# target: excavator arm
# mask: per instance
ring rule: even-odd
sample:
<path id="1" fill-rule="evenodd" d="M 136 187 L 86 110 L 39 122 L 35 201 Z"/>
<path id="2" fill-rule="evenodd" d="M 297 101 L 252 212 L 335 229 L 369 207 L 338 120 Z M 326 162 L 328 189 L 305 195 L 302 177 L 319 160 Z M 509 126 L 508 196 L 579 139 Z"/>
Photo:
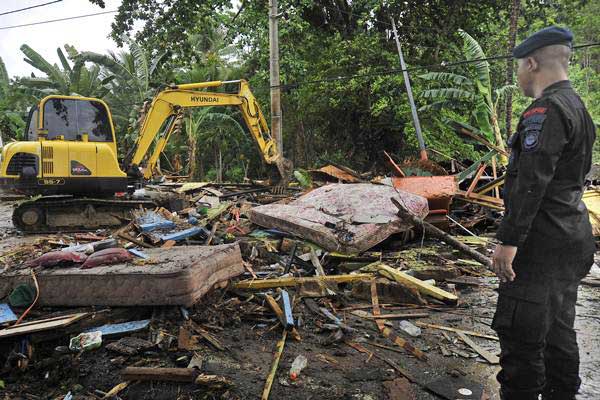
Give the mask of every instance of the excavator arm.
<path id="1" fill-rule="evenodd" d="M 162 91 L 154 98 L 144 120 L 138 137 L 133 147 L 123 162 L 124 169 L 131 176 L 139 175 L 139 167 L 148 153 L 157 136 L 159 137 L 147 161 L 143 178 L 150 179 L 155 171 L 159 156 L 164 149 L 174 129 L 177 116 L 182 108 L 225 106 L 235 106 L 240 110 L 247 128 L 258 146 L 261 156 L 266 163 L 277 167 L 282 183 L 287 183 L 291 174 L 292 165 L 290 161 L 282 157 L 271 134 L 264 116 L 246 80 L 237 81 L 217 81 L 176 85 Z M 220 87 L 220 86 L 233 83 L 239 83 L 239 88 L 237 93 L 208 92 L 201 89 Z M 163 132 L 159 130 L 164 126 Z"/>

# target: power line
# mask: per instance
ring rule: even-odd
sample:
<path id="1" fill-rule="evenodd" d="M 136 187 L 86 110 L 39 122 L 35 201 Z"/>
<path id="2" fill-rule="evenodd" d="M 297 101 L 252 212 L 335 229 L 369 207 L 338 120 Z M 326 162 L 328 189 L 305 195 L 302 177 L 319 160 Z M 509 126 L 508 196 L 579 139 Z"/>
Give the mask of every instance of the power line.
<path id="1" fill-rule="evenodd" d="M 89 17 L 101 15 L 115 13 L 119 10 L 110 10 L 112 11 L 107 11 L 89 14 L 58 19 L 42 21 L 32 23 L 17 25 L 2 27 L 0 27 L 0 30 L 3 30 L 15 28 L 31 26 L 50 23 L 70 20 Z"/>
<path id="2" fill-rule="evenodd" d="M 14 10 L 1 13 L 0 12 L 0 16 L 19 12 L 35 8 L 41 7 L 52 4 L 57 3 L 63 1 L 61 0 L 57 0 L 53 1 L 41 4 L 35 5 L 28 7 Z"/>
<path id="3" fill-rule="evenodd" d="M 358 78 L 366 78 L 376 76 L 394 75 L 405 72 L 434 68 L 446 68 L 455 66 L 475 63 L 485 61 L 491 61 L 502 60 L 512 58 L 512 55 L 498 55 L 484 58 L 461 60 L 453 62 L 447 62 L 443 61 L 440 63 L 418 66 L 405 68 L 406 69 L 399 68 L 391 69 L 375 72 L 362 74 L 342 75 L 317 80 L 303 81 L 279 85 L 283 90 L 296 88 L 302 85 L 306 85 L 324 83 L 347 80 Z M 580 45 L 573 46 L 573 49 L 577 49 L 591 47 L 600 46 L 600 42 L 594 42 Z"/>

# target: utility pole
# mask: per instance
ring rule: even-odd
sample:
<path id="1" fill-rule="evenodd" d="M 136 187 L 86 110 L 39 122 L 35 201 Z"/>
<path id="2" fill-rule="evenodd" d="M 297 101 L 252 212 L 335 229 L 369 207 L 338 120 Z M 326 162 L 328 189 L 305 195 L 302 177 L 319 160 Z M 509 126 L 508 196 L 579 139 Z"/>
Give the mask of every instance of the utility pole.
<path id="1" fill-rule="evenodd" d="M 420 149 L 420 160 L 427 160 L 428 158 L 422 133 L 420 123 L 415 105 L 407 68 L 404 60 L 400 42 L 398 36 L 394 19 L 390 18 L 396 43 L 405 84 L 410 105 L 414 124 Z"/>
<path id="2" fill-rule="evenodd" d="M 281 105 L 281 96 L 279 66 L 279 51 L 278 28 L 278 4 L 277 0 L 269 0 L 269 40 L 270 62 L 270 87 L 271 109 L 271 130 L 277 144 L 277 147 L 280 155 L 283 156 L 283 144 L 281 126 L 282 126 Z"/>

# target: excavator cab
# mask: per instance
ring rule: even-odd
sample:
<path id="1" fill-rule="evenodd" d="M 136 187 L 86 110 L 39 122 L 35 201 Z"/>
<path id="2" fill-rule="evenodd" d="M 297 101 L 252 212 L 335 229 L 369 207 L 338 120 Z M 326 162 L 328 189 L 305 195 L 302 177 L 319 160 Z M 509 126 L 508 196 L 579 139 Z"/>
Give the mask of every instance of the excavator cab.
<path id="1" fill-rule="evenodd" d="M 30 112 L 25 134 L 27 141 L 7 143 L 2 150 L 2 161 L 0 165 L 0 184 L 21 193 L 49 195 L 63 194 L 74 195 L 110 195 L 127 190 L 127 175 L 120 170 L 117 160 L 117 150 L 111 114 L 106 104 L 100 100 L 90 98 L 66 96 L 48 96 L 43 99 Z"/>

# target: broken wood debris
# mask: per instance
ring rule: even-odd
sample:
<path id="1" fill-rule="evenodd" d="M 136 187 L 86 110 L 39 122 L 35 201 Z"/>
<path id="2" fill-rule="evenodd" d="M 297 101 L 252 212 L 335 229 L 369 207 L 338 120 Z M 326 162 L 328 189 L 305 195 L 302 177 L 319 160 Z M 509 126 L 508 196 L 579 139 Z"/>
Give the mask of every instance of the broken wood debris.
<path id="1" fill-rule="evenodd" d="M 462 333 L 468 335 L 473 336 L 499 341 L 499 338 L 495 336 L 483 334 L 478 332 L 456 328 L 426 323 L 420 322 L 416 322 L 416 326 L 422 327 L 443 330 L 458 333 Z"/>
<path id="2" fill-rule="evenodd" d="M 29 334 L 37 332 L 55 329 L 59 328 L 63 328 L 90 315 L 89 313 L 78 313 L 76 314 L 68 315 L 27 322 L 0 330 L 0 339 L 16 336 Z"/>
<path id="3" fill-rule="evenodd" d="M 416 288 L 421 293 L 452 304 L 456 303 L 459 300 L 457 296 L 427 283 L 403 272 L 381 263 L 375 263 L 361 269 L 364 271 L 377 271 L 382 275 L 405 285 Z"/>
<path id="4" fill-rule="evenodd" d="M 394 331 L 389 328 L 385 326 L 385 320 L 379 319 L 375 319 L 376 324 L 379 330 L 383 335 L 389 339 L 395 344 L 399 346 L 419 359 L 423 361 L 427 361 L 427 356 L 421 350 L 417 348 L 407 341 L 397 335 Z M 373 309 L 373 316 L 380 316 L 380 311 L 375 281 L 372 281 L 371 288 L 372 299 Z"/>
<path id="5" fill-rule="evenodd" d="M 285 345 L 288 332 L 287 330 L 284 330 L 281 338 L 278 342 L 269 373 L 266 380 L 264 388 L 262 393 L 261 400 L 268 400 L 273 382 L 274 380 Z"/>
<path id="6" fill-rule="evenodd" d="M 284 287 L 290 287 L 313 282 L 325 282 L 348 283 L 363 280 L 367 280 L 372 278 L 372 275 L 367 273 L 360 274 L 333 275 L 310 277 L 290 277 L 267 279 L 248 280 L 240 281 L 232 286 L 236 289 L 246 289 L 257 290 L 269 288 Z"/>
<path id="7" fill-rule="evenodd" d="M 499 357 L 495 355 L 484 349 L 478 345 L 471 339 L 461 332 L 457 332 L 457 336 L 466 344 L 474 350 L 489 363 L 493 365 L 499 364 Z"/>
<path id="8" fill-rule="evenodd" d="M 394 205 L 398 208 L 398 215 L 402 218 L 408 221 L 415 226 L 422 226 L 427 233 L 435 237 L 456 248 L 460 251 L 470 256 L 489 268 L 491 267 L 491 260 L 487 257 L 460 242 L 460 241 L 436 227 L 418 217 L 413 214 L 403 205 L 396 199 L 392 197 L 390 199 Z"/>

